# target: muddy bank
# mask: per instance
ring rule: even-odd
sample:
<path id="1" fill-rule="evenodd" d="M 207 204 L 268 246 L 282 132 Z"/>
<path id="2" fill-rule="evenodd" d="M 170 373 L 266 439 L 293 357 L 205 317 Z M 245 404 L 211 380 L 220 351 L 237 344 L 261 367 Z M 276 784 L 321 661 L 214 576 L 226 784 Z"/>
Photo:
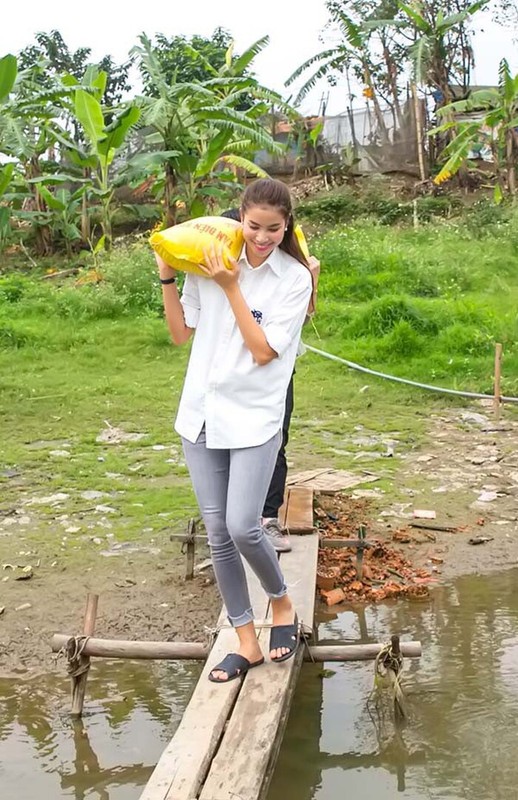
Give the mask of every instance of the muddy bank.
<path id="1" fill-rule="evenodd" d="M 64 543 L 57 527 L 38 528 L 38 505 L 31 506 L 31 525 L 23 524 L 27 508 L 5 509 L 0 518 L 0 623 L 0 674 L 31 674 L 58 669 L 48 646 L 53 632 L 80 633 L 87 591 L 100 594 L 97 636 L 115 638 L 203 641 L 219 615 L 220 601 L 209 571 L 190 581 L 184 581 L 185 558 L 177 544 L 170 542 L 166 530 L 161 537 L 143 534 L 137 543 L 115 544 L 111 556 L 106 556 L 106 543 L 95 539 L 75 542 L 73 531 Z M 427 442 L 419 447 L 402 449 L 395 443 L 393 457 L 398 466 L 390 486 L 368 483 L 368 487 L 316 499 L 316 519 L 324 517 L 345 535 L 355 535 L 360 524 L 365 523 L 367 538 L 379 540 L 383 546 L 396 550 L 419 576 L 429 575 L 428 588 L 462 574 L 492 572 L 518 564 L 518 425 L 511 410 L 506 411 L 504 423 L 495 427 L 486 408 L 479 406 L 471 410 L 452 409 L 430 418 Z M 18 580 L 24 567 L 32 566 L 32 578 Z M 307 454 L 303 466 L 322 466 L 322 456 L 309 465 Z M 414 515 L 421 511 L 431 512 L 432 520 Z M 200 561 L 208 554 L 201 550 Z"/>
<path id="2" fill-rule="evenodd" d="M 219 599 L 212 579 L 204 573 L 187 582 L 184 578 L 185 558 L 174 545 L 153 556 L 145 552 L 106 558 L 97 554 L 83 555 L 81 561 L 52 567 L 51 554 L 39 553 L 40 566 L 34 568 L 34 576 L 29 581 L 16 581 L 13 574 L 7 582 L 0 584 L 0 606 L 6 607 L 0 618 L 0 673 L 3 677 L 15 673 L 29 676 L 58 669 L 64 672 L 66 663 L 57 664 L 48 643 L 55 632 L 76 634 L 81 632 L 86 596 L 89 590 L 100 595 L 96 635 L 109 638 L 193 641 L 205 641 L 208 630 L 215 624 L 219 611 Z"/>

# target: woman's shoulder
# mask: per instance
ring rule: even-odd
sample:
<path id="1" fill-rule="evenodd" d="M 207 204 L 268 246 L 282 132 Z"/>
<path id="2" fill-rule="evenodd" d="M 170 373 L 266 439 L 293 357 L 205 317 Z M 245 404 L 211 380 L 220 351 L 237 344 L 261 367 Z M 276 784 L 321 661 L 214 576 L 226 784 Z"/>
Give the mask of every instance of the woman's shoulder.
<path id="1" fill-rule="evenodd" d="M 310 270 L 305 265 L 289 254 L 277 247 L 276 254 L 279 266 L 283 273 L 290 276 L 294 283 L 312 285 Z"/>

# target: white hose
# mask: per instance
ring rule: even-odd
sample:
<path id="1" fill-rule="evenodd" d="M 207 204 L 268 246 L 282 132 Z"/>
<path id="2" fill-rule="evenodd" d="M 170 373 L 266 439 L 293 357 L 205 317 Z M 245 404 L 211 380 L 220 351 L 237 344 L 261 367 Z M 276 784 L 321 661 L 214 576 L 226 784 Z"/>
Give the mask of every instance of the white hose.
<path id="1" fill-rule="evenodd" d="M 345 365 L 351 369 L 374 376 L 423 389 L 461 397 L 479 399 L 494 399 L 494 395 L 472 392 L 460 391 L 417 382 L 411 380 L 390 375 L 377 371 L 369 369 L 360 365 L 305 344 L 304 345 L 305 349 L 329 359 Z M 501 396 L 499 401 L 510 403 L 518 403 L 518 397 L 511 397 Z"/>

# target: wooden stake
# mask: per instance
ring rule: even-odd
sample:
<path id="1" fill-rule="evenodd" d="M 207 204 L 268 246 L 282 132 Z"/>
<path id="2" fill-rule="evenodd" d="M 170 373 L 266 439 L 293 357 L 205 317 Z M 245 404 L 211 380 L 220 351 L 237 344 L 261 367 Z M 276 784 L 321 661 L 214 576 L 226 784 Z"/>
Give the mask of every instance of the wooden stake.
<path id="1" fill-rule="evenodd" d="M 76 675 L 72 674 L 72 685 L 71 712 L 72 716 L 78 718 L 82 716 L 86 687 L 87 678 L 90 664 L 90 658 L 83 650 L 78 659 L 81 671 Z M 84 620 L 83 635 L 89 637 L 94 635 L 98 604 L 98 595 L 90 593 L 87 596 L 87 601 Z"/>
<path id="2" fill-rule="evenodd" d="M 196 522 L 194 518 L 191 518 L 188 525 L 188 533 L 185 541 L 186 563 L 186 572 L 185 576 L 186 580 L 192 580 L 194 576 L 194 571 L 196 539 Z"/>
<path id="3" fill-rule="evenodd" d="M 498 343 L 495 346 L 494 380 L 494 399 L 493 404 L 496 421 L 500 422 L 501 391 L 501 372 L 502 350 L 502 344 Z"/>

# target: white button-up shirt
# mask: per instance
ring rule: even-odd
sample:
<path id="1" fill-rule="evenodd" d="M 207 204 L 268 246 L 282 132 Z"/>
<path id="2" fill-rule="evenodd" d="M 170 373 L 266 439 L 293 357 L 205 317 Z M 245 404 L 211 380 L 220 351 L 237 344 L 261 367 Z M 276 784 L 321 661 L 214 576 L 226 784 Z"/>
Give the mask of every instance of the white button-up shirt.
<path id="1" fill-rule="evenodd" d="M 277 247 L 261 266 L 252 268 L 247 261 L 244 248 L 240 261 L 240 289 L 256 321 L 261 325 L 268 343 L 279 356 L 263 366 L 257 364 L 246 346 L 230 305 L 222 288 L 211 279 L 187 273 L 181 299 L 186 325 L 196 329 L 175 426 L 176 431 L 187 440 L 195 443 L 205 423 L 207 447 L 213 449 L 232 449 L 262 445 L 281 429 L 285 406 L 286 392 L 293 370 L 302 328 L 312 291 L 312 283 L 309 270 Z"/>

